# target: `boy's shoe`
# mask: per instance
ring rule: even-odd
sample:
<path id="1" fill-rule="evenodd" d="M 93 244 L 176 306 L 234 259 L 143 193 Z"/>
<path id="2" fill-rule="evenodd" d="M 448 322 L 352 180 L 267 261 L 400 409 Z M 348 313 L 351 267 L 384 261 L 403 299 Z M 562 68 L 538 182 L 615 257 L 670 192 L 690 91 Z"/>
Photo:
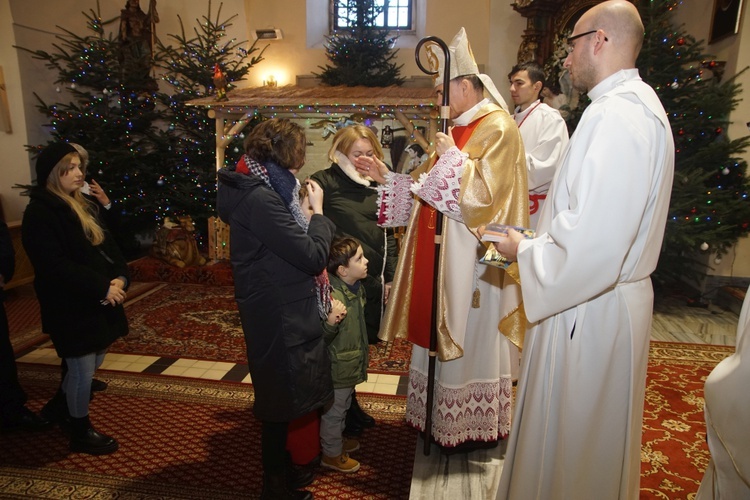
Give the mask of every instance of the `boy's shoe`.
<path id="1" fill-rule="evenodd" d="M 358 440 L 352 438 L 348 438 L 344 437 L 343 440 L 343 451 L 347 453 L 351 453 L 360 449 L 360 444 Z"/>
<path id="2" fill-rule="evenodd" d="M 327 468 L 340 472 L 347 473 L 353 473 L 359 470 L 360 466 L 359 462 L 349 457 L 348 453 L 344 452 L 340 455 L 335 457 L 330 457 L 323 455 L 321 462 L 321 466 Z"/>

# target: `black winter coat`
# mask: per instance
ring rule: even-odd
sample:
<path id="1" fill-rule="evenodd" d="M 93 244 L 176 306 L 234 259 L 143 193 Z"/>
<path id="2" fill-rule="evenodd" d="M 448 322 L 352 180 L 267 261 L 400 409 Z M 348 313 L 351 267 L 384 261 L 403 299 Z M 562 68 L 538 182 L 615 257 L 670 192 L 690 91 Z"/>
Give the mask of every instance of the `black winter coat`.
<path id="1" fill-rule="evenodd" d="M 22 240 L 24 248 L 34 268 L 34 285 L 41 312 L 43 331 L 50 335 L 58 355 L 62 357 L 75 357 L 106 349 L 117 339 L 128 333 L 128 325 L 123 306 L 102 305 L 100 301 L 106 297 L 112 279 L 119 277 L 129 278 L 128 267 L 112 236 L 105 227 L 105 242 L 95 247 L 86 238 L 78 218 L 64 201 L 42 188 L 34 188 L 30 194 L 30 201 L 24 213 L 22 227 Z"/>
<path id="2" fill-rule="evenodd" d="M 230 255 L 233 271 L 235 292 L 246 342 L 249 368 L 255 393 L 254 414 L 263 421 L 290 421 L 323 406 L 333 397 L 330 360 L 327 353 L 315 295 L 314 277 L 325 268 L 335 228 L 333 223 L 324 216 L 312 215 L 307 233 L 300 227 L 280 196 L 256 176 L 239 174 L 231 168 L 220 170 L 217 204 L 219 217 L 230 226 Z"/>
<path id="3" fill-rule="evenodd" d="M 365 307 L 365 321 L 370 342 L 376 342 L 381 319 L 382 301 L 382 283 L 392 283 L 397 263 L 398 249 L 393 228 L 382 228 L 377 225 L 378 195 L 376 189 L 361 184 L 351 179 L 338 164 L 334 163 L 328 169 L 316 172 L 311 176 L 323 189 L 325 194 L 324 199 L 323 213 L 336 224 L 336 235 L 342 237 L 353 237 L 362 244 L 364 254 L 368 261 L 368 276 L 363 282 L 367 299 Z"/>

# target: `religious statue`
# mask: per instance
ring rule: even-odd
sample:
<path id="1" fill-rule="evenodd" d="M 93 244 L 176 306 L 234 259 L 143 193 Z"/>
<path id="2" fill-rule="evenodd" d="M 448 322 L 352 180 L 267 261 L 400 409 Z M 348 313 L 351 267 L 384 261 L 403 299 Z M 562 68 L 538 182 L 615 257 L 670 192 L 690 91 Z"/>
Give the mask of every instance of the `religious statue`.
<path id="1" fill-rule="evenodd" d="M 150 0 L 148 13 L 144 13 L 140 7 L 139 0 L 127 0 L 125 8 L 121 10 L 119 34 L 120 50 L 119 58 L 122 82 L 127 89 L 138 91 L 157 91 L 158 85 L 155 79 L 150 75 L 153 59 L 153 53 L 155 41 L 155 24 L 160 21 L 156 9 L 156 0 Z"/>

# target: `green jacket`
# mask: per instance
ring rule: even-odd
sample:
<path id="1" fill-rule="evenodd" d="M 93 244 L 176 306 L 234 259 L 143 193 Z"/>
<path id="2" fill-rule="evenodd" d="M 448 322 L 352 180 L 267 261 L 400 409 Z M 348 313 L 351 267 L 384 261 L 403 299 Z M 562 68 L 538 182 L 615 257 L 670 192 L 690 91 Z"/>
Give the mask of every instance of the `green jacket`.
<path id="1" fill-rule="evenodd" d="M 382 311 L 383 284 L 393 282 L 398 256 L 398 248 L 393 228 L 382 228 L 378 226 L 378 194 L 376 188 L 357 176 L 352 167 L 346 169 L 333 162 L 330 168 L 316 172 L 311 176 L 324 190 L 323 212 L 336 226 L 336 237 L 348 236 L 355 238 L 361 243 L 365 257 L 368 259 L 368 276 L 363 282 L 366 291 L 367 303 L 365 310 L 365 320 L 370 341 L 377 342 L 377 335 L 379 330 Z"/>
<path id="2" fill-rule="evenodd" d="M 356 294 L 352 292 L 346 284 L 341 279 L 334 275 L 329 275 L 330 282 L 332 287 L 332 297 L 337 299 L 345 305 L 347 313 L 343 321 L 333 327 L 323 320 L 324 339 L 327 346 L 332 366 L 332 378 L 334 388 L 345 388 L 352 387 L 367 380 L 367 369 L 369 361 L 369 348 L 364 316 L 364 307 L 366 301 L 364 287 L 360 286 Z"/>

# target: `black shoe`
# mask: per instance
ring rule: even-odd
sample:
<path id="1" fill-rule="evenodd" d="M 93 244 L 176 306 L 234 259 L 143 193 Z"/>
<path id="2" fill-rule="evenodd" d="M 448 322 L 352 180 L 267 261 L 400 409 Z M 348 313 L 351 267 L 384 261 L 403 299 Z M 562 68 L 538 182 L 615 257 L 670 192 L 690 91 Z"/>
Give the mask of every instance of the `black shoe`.
<path id="1" fill-rule="evenodd" d="M 119 444 L 114 438 L 97 432 L 91 424 L 88 416 L 80 418 L 71 418 L 72 435 L 71 436 L 70 447 L 71 451 L 85 453 L 93 455 L 101 455 L 113 453 L 119 448 Z"/>
<path id="2" fill-rule="evenodd" d="M 263 483 L 263 488 L 260 499 L 263 500 L 313 500 L 313 495 L 309 491 L 303 490 L 292 489 L 287 482 L 287 478 L 284 474 L 276 475 L 264 474 Z"/>
<path id="3" fill-rule="evenodd" d="M 498 440 L 484 442 L 480 441 L 466 441 L 454 447 L 444 447 L 439 445 L 441 454 L 448 456 L 465 453 L 469 453 L 474 451 L 492 449 L 498 446 L 499 442 Z"/>
<path id="4" fill-rule="evenodd" d="M 33 412 L 23 405 L 18 411 L 11 415 L 5 415 L 0 421 L 0 429 L 4 432 L 9 432 L 19 430 L 34 431 L 49 428 L 52 424 L 49 420 Z"/>
<path id="5" fill-rule="evenodd" d="M 348 412 L 345 418 L 345 428 L 343 434 L 350 437 L 357 437 L 361 435 L 364 429 L 360 422 Z"/>
<path id="6" fill-rule="evenodd" d="M 94 378 L 91 385 L 91 390 L 94 392 L 99 392 L 104 391 L 108 388 L 108 384 L 105 382 L 101 380 Z"/>
<path id="7" fill-rule="evenodd" d="M 298 489 L 303 488 L 311 484 L 314 480 L 315 476 L 313 472 L 313 468 L 309 466 L 298 467 L 293 464 L 290 453 L 286 452 L 286 471 L 287 483 L 290 488 L 295 490 Z"/>
<path id="8" fill-rule="evenodd" d="M 65 394 L 63 393 L 61 389 L 58 389 L 54 396 L 45 404 L 40 413 L 43 418 L 54 424 L 59 424 L 62 429 L 68 434 L 70 431 L 70 421 L 71 417 L 68 408 Z"/>
<path id="9" fill-rule="evenodd" d="M 352 396 L 350 407 L 347 413 L 347 417 L 350 415 L 359 423 L 361 427 L 366 428 L 370 428 L 375 426 L 375 420 L 362 409 L 358 403 L 355 393 Z"/>

